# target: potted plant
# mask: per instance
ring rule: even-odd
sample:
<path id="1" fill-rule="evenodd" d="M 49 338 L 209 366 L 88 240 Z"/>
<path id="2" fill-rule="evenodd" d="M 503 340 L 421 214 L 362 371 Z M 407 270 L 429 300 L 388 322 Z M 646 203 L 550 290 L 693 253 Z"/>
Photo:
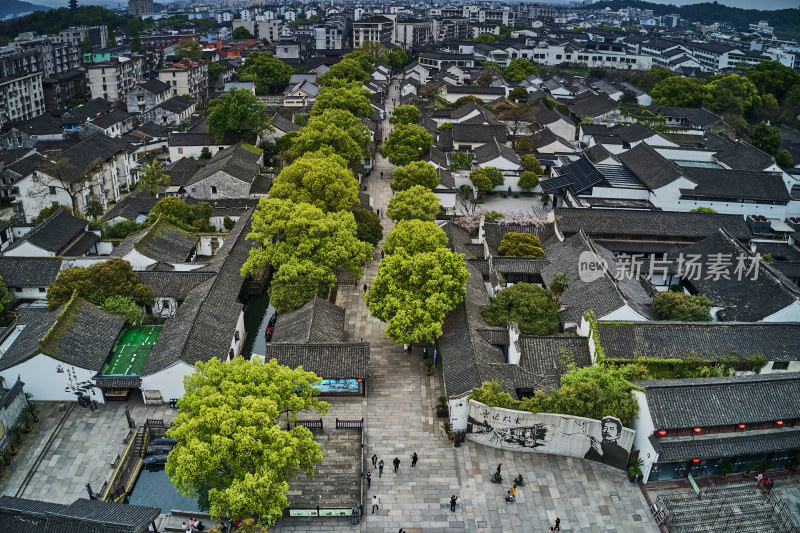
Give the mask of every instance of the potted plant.
<path id="1" fill-rule="evenodd" d="M 772 468 L 772 459 L 769 457 L 765 457 L 765 458 L 758 462 L 758 467 L 759 471 L 763 473 L 764 472 L 769 469 Z"/>
<path id="2" fill-rule="evenodd" d="M 38 407 L 35 405 L 30 403 L 24 407 L 24 411 L 31 416 L 34 423 L 38 423 L 40 419 L 38 412 Z"/>
<path id="3" fill-rule="evenodd" d="M 750 474 L 752 470 L 758 467 L 759 463 L 754 461 L 753 461 L 746 463 L 746 468 L 744 474 L 745 477 L 749 477 Z"/>
<path id="4" fill-rule="evenodd" d="M 9 429 L 9 432 L 15 437 L 18 444 L 22 443 L 22 438 L 23 430 L 22 426 L 18 423 L 17 423 Z"/>
<path id="5" fill-rule="evenodd" d="M 437 408 L 437 417 L 443 418 L 448 416 L 448 410 L 447 397 L 442 395 L 442 396 L 438 397 L 437 401 L 438 401 L 436 408 Z"/>
<path id="6" fill-rule="evenodd" d="M 450 422 L 443 422 L 441 426 L 444 431 L 446 432 L 448 439 L 453 440 L 455 436 L 452 432 L 452 426 Z"/>
<path id="7" fill-rule="evenodd" d="M 32 431 L 32 425 L 33 419 L 31 415 L 24 410 L 19 419 L 23 425 L 23 431 L 27 433 Z"/>
<path id="8" fill-rule="evenodd" d="M 6 465 L 10 465 L 11 463 L 11 456 L 13 455 L 11 452 L 11 445 L 9 444 L 3 448 L 1 453 L 3 460 Z"/>
<path id="9" fill-rule="evenodd" d="M 720 463 L 719 468 L 720 473 L 722 478 L 726 478 L 728 475 L 732 474 L 735 468 L 733 463 L 727 459 Z"/>
<path id="10" fill-rule="evenodd" d="M 632 482 L 637 483 L 639 478 L 642 474 L 641 468 L 644 464 L 644 462 L 641 458 L 637 457 L 631 457 L 629 461 L 629 466 L 628 470 Z"/>
<path id="11" fill-rule="evenodd" d="M 424 362 L 426 368 L 425 373 L 427 375 L 432 375 L 433 371 L 432 369 L 434 364 L 432 360 L 427 358 Z"/>

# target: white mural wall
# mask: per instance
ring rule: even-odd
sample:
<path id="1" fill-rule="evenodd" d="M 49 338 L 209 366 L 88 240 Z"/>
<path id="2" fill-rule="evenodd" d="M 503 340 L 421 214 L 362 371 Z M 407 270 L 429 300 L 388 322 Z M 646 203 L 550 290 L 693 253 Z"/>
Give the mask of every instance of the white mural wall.
<path id="1" fill-rule="evenodd" d="M 508 450 L 550 454 L 583 458 L 597 461 L 623 470 L 627 466 L 629 454 L 634 441 L 635 431 L 624 427 L 618 419 L 609 416 L 598 420 L 559 414 L 540 413 L 534 414 L 524 411 L 519 411 L 487 406 L 479 402 L 470 399 L 466 439 L 488 446 Z"/>

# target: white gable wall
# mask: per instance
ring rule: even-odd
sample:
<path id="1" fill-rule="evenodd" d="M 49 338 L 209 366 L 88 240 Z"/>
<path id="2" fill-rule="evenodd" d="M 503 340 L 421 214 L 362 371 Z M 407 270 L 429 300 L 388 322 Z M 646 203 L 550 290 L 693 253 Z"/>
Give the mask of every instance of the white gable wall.
<path id="1" fill-rule="evenodd" d="M 183 383 L 186 376 L 194 373 L 194 367 L 181 360 L 179 360 L 172 365 L 153 374 L 142 377 L 142 391 L 156 390 L 160 392 L 162 398 L 165 403 L 174 398 L 178 398 L 182 397 L 185 391 Z"/>
<path id="2" fill-rule="evenodd" d="M 632 427 L 635 431 L 635 433 L 632 451 L 639 450 L 639 457 L 644 463 L 641 468 L 642 474 L 642 482 L 647 483 L 651 469 L 658 459 L 658 454 L 650 442 L 649 438 L 655 430 L 646 397 L 644 392 L 633 390 L 633 394 L 636 399 L 639 406 L 639 411 L 633 421 Z"/>
<path id="3" fill-rule="evenodd" d="M 25 390 L 33 395 L 38 401 L 77 401 L 77 388 L 86 383 L 94 384 L 92 378 L 98 371 L 65 364 L 44 354 L 40 354 L 0 373 L 7 383 L 14 383 L 19 375 L 25 384 Z M 89 394 L 91 399 L 104 404 L 103 395 L 99 389 L 94 387 Z"/>

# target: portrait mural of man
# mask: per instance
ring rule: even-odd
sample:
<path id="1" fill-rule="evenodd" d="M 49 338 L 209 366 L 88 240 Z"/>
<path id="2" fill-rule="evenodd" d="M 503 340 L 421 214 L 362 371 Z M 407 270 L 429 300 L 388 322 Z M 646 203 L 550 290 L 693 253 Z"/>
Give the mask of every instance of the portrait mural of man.
<path id="1" fill-rule="evenodd" d="M 594 437 L 590 436 L 590 446 L 583 458 L 596 461 L 619 468 L 624 468 L 627 464 L 629 452 L 618 444 L 619 439 L 622 433 L 622 423 L 616 418 L 608 416 L 601 419 L 601 426 L 602 440 L 599 440 Z"/>

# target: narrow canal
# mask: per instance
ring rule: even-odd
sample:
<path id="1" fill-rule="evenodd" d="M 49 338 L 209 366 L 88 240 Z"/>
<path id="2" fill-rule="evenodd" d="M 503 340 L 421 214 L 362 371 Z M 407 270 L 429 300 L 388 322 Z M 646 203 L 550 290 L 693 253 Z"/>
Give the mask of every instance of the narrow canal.
<path id="1" fill-rule="evenodd" d="M 265 351 L 266 339 L 266 332 L 270 318 L 275 313 L 275 309 L 269 304 L 269 283 L 267 283 L 264 288 L 261 294 L 256 296 L 250 296 L 248 300 L 248 309 L 245 315 L 245 330 L 247 334 L 242 352 L 242 356 L 248 360 L 252 354 L 264 355 Z"/>

